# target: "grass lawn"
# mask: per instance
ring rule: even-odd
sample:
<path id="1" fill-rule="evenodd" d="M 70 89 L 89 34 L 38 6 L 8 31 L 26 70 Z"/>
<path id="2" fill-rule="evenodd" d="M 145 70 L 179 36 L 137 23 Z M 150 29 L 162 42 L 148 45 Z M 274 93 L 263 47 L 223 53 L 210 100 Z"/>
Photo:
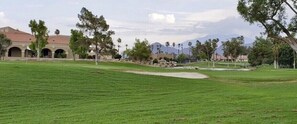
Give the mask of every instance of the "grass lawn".
<path id="1" fill-rule="evenodd" d="M 153 76 L 149 76 L 133 74 L 122 72 L 126 70 L 161 71 L 196 71 L 198 70 L 171 70 L 130 64 L 118 63 L 101 63 L 97 66 L 89 62 L 31 62 L 27 63 L 23 62 L 0 62 L 0 123 L 48 123 L 52 124 L 63 123 L 134 123 L 138 124 L 143 123 L 161 124 L 168 123 L 297 123 L 297 71 L 293 70 L 283 70 L 261 69 L 249 72 L 227 71 L 198 71 L 209 76 L 209 79 L 200 80 Z"/>
<path id="2" fill-rule="evenodd" d="M 214 65 L 214 67 L 217 68 L 227 68 L 232 69 L 245 68 L 249 66 L 249 63 L 245 62 L 214 62 L 214 63 L 210 61 L 211 62 L 202 61 L 200 62 L 193 62 L 189 64 L 186 65 L 189 66 L 187 65 L 192 66 L 197 66 L 203 68 L 213 68 L 213 63 Z"/>

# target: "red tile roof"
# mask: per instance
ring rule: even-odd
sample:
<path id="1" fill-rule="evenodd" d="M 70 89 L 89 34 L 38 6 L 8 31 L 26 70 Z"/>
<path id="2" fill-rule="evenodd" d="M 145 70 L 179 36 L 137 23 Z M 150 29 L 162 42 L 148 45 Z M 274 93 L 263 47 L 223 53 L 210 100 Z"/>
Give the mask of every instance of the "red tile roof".
<path id="1" fill-rule="evenodd" d="M 70 38 L 70 36 L 62 35 L 52 35 L 54 36 L 49 36 L 48 41 L 49 44 L 65 44 L 65 45 L 69 44 Z"/>
<path id="2" fill-rule="evenodd" d="M 18 42 L 30 42 L 34 40 L 35 39 L 34 36 L 31 35 L 31 34 L 17 30 L 10 27 L 3 27 L 5 28 L 0 28 L 0 33 L 4 33 L 2 34 L 7 35 L 5 36 L 13 41 Z"/>
<path id="3" fill-rule="evenodd" d="M 10 27 L 2 27 L 4 28 L 0 28 L 0 33 L 1 33 L 5 34 L 8 38 L 15 42 L 22 42 L 29 43 L 35 40 L 35 37 L 32 35 L 28 33 L 14 29 Z M 70 40 L 70 36 L 62 35 L 51 35 L 53 36 L 49 36 L 48 41 L 49 44 L 63 44 L 68 45 Z"/>

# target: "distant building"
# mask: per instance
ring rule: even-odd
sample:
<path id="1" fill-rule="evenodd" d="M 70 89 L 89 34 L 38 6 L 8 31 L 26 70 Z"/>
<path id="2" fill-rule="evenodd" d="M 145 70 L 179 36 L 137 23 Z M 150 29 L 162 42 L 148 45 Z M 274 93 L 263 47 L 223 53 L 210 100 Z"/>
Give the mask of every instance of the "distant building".
<path id="1" fill-rule="evenodd" d="M 231 57 L 226 57 L 222 55 L 218 54 L 217 54 L 213 56 L 213 60 L 218 61 L 227 61 L 231 60 Z M 238 59 L 237 57 L 235 61 L 247 62 L 248 60 L 248 56 L 246 55 L 240 55 L 239 57 L 238 55 Z"/>
<path id="2" fill-rule="evenodd" d="M 17 59 L 18 58 L 29 58 L 37 56 L 31 51 L 29 47 L 30 43 L 35 40 L 35 37 L 29 33 L 28 33 L 14 29 L 10 27 L 2 27 L 4 28 L 0 28 L 0 33 L 4 34 L 8 38 L 12 41 L 12 45 L 8 48 L 6 53 L 5 58 Z M 53 35 L 48 37 L 48 44 L 42 49 L 41 54 L 41 58 L 63 58 L 72 59 L 73 57 L 71 50 L 69 47 L 70 36 L 62 35 Z"/>
<path id="3" fill-rule="evenodd" d="M 25 32 L 17 30 L 19 29 L 14 29 L 10 27 L 2 27 L 4 28 L 0 28 L 0 33 L 4 34 L 8 38 L 12 41 L 12 45 L 8 47 L 5 57 L 7 59 L 19 59 L 32 58 L 36 57 L 32 51 L 29 47 L 29 46 L 35 39 L 35 38 L 32 34 Z M 56 58 L 73 59 L 74 55 L 73 57 L 72 51 L 69 46 L 70 38 L 70 36 L 64 35 L 50 35 L 48 39 L 48 44 L 42 49 L 40 58 L 48 58 L 52 59 Z M 113 58 L 111 55 L 102 55 L 104 56 L 99 56 L 100 59 L 108 60 Z M 95 53 L 91 48 L 88 52 L 89 56 L 88 58 L 95 58 Z M 78 58 L 78 55 L 74 57 Z"/>

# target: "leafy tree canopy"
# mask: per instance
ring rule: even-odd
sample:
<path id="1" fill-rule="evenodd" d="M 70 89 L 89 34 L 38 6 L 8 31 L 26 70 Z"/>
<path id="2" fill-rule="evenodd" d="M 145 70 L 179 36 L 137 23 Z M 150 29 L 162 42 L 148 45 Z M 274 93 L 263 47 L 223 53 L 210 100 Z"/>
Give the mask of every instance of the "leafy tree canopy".
<path id="1" fill-rule="evenodd" d="M 232 60 L 234 61 L 239 55 L 245 53 L 243 52 L 244 48 L 243 43 L 244 45 L 244 37 L 242 36 L 239 37 L 231 38 L 232 39 L 225 42 L 223 42 L 223 46 L 224 56 L 228 58 L 231 57 L 231 61 Z"/>
<path id="2" fill-rule="evenodd" d="M 89 49 L 90 41 L 86 38 L 84 36 L 82 31 L 75 30 L 71 30 L 71 33 L 69 46 L 72 51 L 74 60 L 75 60 L 75 56 L 76 54 L 79 55 L 80 58 L 85 58 L 87 57 L 87 53 Z"/>
<path id="3" fill-rule="evenodd" d="M 5 35 L 0 33 L 0 59 L 4 56 L 6 52 L 8 47 L 12 44 L 11 40 L 6 37 Z"/>
<path id="4" fill-rule="evenodd" d="M 104 17 L 102 15 L 98 17 L 99 16 L 95 15 L 90 11 L 84 7 L 81 10 L 80 14 L 78 16 L 80 22 L 75 25 L 87 34 L 86 36 L 90 39 L 90 41 L 94 46 L 95 44 L 95 49 L 96 57 L 95 55 L 96 60 L 96 64 L 98 64 L 98 55 L 101 54 L 106 54 L 112 50 L 114 44 L 111 36 L 115 34 L 114 31 L 110 30 L 109 31 L 109 26 L 106 21 Z"/>
<path id="5" fill-rule="evenodd" d="M 284 42 L 288 44 L 296 51 L 297 51 L 297 40 L 294 38 L 297 30 L 297 13 L 296 8 L 297 10 L 296 0 L 239 0 L 238 4 L 237 9 L 241 16 L 247 21 L 252 24 L 257 23 L 261 24 L 265 29 L 265 33 L 269 37 Z M 288 13 L 293 13 L 293 17 L 289 17 Z"/>
<path id="6" fill-rule="evenodd" d="M 29 47 L 34 51 L 37 52 L 37 56 L 38 60 L 40 57 L 40 53 L 41 51 L 48 43 L 47 41 L 49 36 L 48 35 L 49 32 L 47 27 L 45 26 L 45 22 L 41 20 L 38 21 L 38 22 L 35 20 L 31 20 L 29 24 L 29 26 L 31 29 L 31 31 L 35 38 L 35 42 L 34 40 Z"/>
<path id="7" fill-rule="evenodd" d="M 197 58 L 198 59 L 206 59 L 210 61 L 212 57 L 212 56 L 216 50 L 217 48 L 217 44 L 219 41 L 219 39 L 217 38 L 215 39 L 210 39 L 206 40 L 204 44 L 203 45 L 200 41 L 196 41 L 196 45 L 193 49 L 192 47 L 192 52 L 193 56 Z"/>
<path id="8" fill-rule="evenodd" d="M 134 47 L 130 50 L 126 51 L 128 52 L 128 56 L 133 59 L 139 61 L 144 61 L 148 60 L 151 54 L 151 51 L 149 43 L 146 39 L 144 41 L 140 41 L 140 39 L 136 39 L 135 41 L 137 42 L 134 43 Z"/>

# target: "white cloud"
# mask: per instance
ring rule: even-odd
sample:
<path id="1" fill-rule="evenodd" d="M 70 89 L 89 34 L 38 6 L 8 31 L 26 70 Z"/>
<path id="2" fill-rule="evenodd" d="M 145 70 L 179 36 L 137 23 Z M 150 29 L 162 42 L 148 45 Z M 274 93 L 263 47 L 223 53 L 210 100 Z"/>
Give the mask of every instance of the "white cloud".
<path id="1" fill-rule="evenodd" d="M 232 17 L 237 17 L 239 16 L 236 11 L 235 11 L 231 9 L 230 10 L 228 9 L 213 9 L 215 10 L 210 10 L 202 12 L 194 13 L 190 13 L 183 15 L 185 16 L 184 20 L 186 21 L 195 22 L 218 22 L 227 18 Z"/>
<path id="2" fill-rule="evenodd" d="M 175 16 L 172 14 L 162 14 L 156 13 L 152 13 L 148 15 L 149 17 L 149 19 L 150 21 L 156 23 L 154 22 L 159 23 L 163 23 L 174 24 L 176 19 L 175 20 Z"/>

